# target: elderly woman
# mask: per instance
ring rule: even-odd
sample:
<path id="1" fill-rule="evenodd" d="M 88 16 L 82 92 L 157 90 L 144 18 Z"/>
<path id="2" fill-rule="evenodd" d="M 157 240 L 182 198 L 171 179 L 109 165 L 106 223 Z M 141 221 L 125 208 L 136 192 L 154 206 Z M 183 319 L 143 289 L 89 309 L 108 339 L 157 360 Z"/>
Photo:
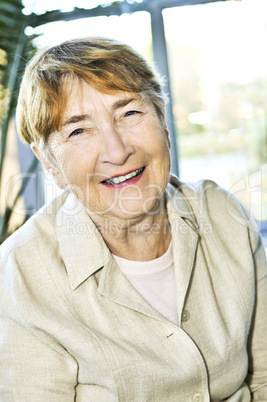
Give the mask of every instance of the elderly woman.
<path id="1" fill-rule="evenodd" d="M 165 118 L 165 98 L 158 78 L 143 58 L 126 45 L 111 40 L 98 38 L 69 41 L 37 54 L 28 66 L 21 87 L 17 116 L 19 132 L 61 188 L 66 188 L 62 195 L 38 212 L 1 247 L 0 272 L 0 400 L 5 401 L 139 401 L 236 401 L 267 400 L 267 275 L 264 250 L 257 231 L 246 210 L 230 195 L 212 182 L 203 182 L 189 186 L 170 175 L 169 140 Z"/>

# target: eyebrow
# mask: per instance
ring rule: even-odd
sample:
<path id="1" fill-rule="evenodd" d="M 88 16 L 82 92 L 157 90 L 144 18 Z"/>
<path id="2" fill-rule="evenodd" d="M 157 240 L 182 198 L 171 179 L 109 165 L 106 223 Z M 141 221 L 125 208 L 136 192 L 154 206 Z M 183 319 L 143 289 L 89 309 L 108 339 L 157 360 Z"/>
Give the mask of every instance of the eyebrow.
<path id="1" fill-rule="evenodd" d="M 79 115 L 75 115 L 71 116 L 65 120 L 62 124 L 62 127 L 79 122 L 92 119 L 91 115 L 87 114 L 83 114 Z M 112 106 L 112 110 L 114 111 L 118 109 L 126 106 L 133 101 L 138 100 L 137 98 L 126 98 L 128 99 L 124 99 L 116 101 Z"/>
<path id="2" fill-rule="evenodd" d="M 68 118 L 62 123 L 62 127 L 64 127 L 70 124 L 74 124 L 78 122 L 91 119 L 91 116 L 87 114 L 82 114 L 84 115 L 74 115 Z"/>
<path id="3" fill-rule="evenodd" d="M 116 101 L 112 106 L 112 108 L 114 111 L 125 106 L 126 106 L 133 101 L 137 100 L 137 98 L 126 98 L 128 99 L 124 99 Z"/>

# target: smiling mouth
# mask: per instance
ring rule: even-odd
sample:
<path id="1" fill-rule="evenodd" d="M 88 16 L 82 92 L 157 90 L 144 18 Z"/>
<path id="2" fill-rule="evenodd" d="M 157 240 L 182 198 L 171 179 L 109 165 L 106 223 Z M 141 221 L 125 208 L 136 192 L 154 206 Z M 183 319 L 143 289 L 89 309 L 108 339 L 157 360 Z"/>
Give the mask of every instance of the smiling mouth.
<path id="1" fill-rule="evenodd" d="M 125 175 L 116 176 L 109 179 L 101 182 L 102 183 L 108 185 L 114 185 L 122 183 L 132 179 L 133 178 L 140 175 L 143 171 L 144 171 L 145 167 L 141 167 L 143 168 L 137 169 Z"/>

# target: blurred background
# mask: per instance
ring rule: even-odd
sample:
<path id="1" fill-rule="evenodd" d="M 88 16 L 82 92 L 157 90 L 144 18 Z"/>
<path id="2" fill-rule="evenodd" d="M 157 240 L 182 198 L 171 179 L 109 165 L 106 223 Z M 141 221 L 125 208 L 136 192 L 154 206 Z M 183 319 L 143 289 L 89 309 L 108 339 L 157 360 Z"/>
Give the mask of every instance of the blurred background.
<path id="1" fill-rule="evenodd" d="M 172 171 L 184 181 L 195 181 L 205 178 L 213 180 L 231 192 L 245 204 L 256 219 L 264 238 L 266 234 L 267 220 L 267 54 L 267 0 L 228 0 L 222 1 L 190 0 L 119 0 L 115 2 L 96 0 L 0 0 L 0 121 L 1 125 L 0 172 L 0 242 L 10 234 L 43 205 L 58 194 L 52 178 L 45 174 L 29 149 L 18 140 L 14 119 L 19 84 L 27 61 L 37 49 L 56 44 L 74 37 L 101 36 L 114 38 L 128 43 L 152 62 L 166 79 L 166 90 L 170 98 L 167 115 L 172 144 Z"/>

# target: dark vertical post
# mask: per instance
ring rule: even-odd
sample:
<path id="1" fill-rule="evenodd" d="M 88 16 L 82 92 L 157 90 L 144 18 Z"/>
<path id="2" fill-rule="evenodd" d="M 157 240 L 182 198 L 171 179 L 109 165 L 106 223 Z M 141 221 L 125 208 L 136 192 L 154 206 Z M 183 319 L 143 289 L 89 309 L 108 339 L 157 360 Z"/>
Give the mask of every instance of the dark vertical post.
<path id="1" fill-rule="evenodd" d="M 157 66 L 161 75 L 165 77 L 166 81 L 164 90 L 168 94 L 169 98 L 169 102 L 167 106 L 166 114 L 167 120 L 167 124 L 170 135 L 171 143 L 171 160 L 172 164 L 171 169 L 172 173 L 178 175 L 178 155 L 176 139 L 176 129 L 173 115 L 172 106 L 172 100 L 170 84 L 168 63 L 166 42 L 164 28 L 164 23 L 163 19 L 162 10 L 159 6 L 152 6 L 150 10 L 151 18 L 151 24 L 153 45 L 154 59 Z"/>

